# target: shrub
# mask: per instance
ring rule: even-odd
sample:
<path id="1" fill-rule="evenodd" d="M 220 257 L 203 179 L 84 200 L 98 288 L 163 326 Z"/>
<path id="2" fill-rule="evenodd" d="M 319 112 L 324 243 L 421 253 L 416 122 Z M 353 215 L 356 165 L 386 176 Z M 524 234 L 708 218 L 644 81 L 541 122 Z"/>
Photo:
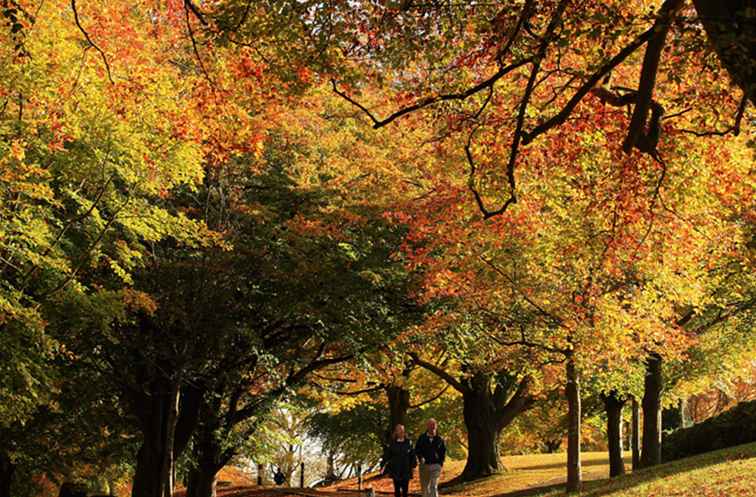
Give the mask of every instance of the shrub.
<path id="1" fill-rule="evenodd" d="M 756 401 L 740 403 L 719 415 L 687 428 L 676 430 L 664 436 L 662 447 L 662 455 L 664 462 L 715 450 L 756 441 Z"/>

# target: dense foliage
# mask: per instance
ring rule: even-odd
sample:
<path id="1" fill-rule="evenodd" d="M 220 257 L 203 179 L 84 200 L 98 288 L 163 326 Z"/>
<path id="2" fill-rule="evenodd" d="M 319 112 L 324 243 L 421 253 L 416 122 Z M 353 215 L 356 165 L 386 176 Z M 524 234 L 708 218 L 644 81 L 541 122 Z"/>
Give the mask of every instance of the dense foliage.
<path id="1" fill-rule="evenodd" d="M 32 493 L 33 482 L 85 479 L 132 482 L 133 497 L 168 497 L 177 463 L 186 471 L 189 497 L 211 496 L 216 473 L 226 464 L 246 457 L 270 460 L 270 421 L 292 406 L 324 411 L 307 420 L 327 453 L 352 462 L 374 460 L 394 423 L 420 431 L 424 417 L 439 417 L 454 454 L 468 458 L 462 480 L 499 472 L 499 452 L 520 442 L 552 448 L 567 438 L 570 490 L 579 489 L 583 410 L 605 402 L 610 452 L 615 448 L 623 404 L 643 398 L 645 464 L 659 463 L 661 408 L 750 371 L 756 348 L 754 309 L 756 302 L 753 109 L 754 93 L 753 8 L 743 0 L 426 2 L 384 0 L 149 1 L 0 0 L 0 497 Z"/>

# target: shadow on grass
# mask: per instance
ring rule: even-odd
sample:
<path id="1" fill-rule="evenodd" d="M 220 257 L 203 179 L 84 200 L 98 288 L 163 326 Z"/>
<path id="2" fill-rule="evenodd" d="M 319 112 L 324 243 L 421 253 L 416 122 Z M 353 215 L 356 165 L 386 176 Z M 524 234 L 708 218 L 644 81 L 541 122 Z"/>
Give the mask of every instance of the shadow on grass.
<path id="1" fill-rule="evenodd" d="M 566 472 L 566 461 L 547 464 L 530 465 L 514 468 L 507 466 L 499 473 L 470 480 L 460 481 L 460 475 L 444 482 L 440 483 L 439 488 L 446 493 L 454 492 L 462 490 L 468 485 L 486 481 L 491 478 L 495 478 L 509 474 L 515 474 L 533 471 L 564 468 Z M 607 474 L 608 472 L 608 458 L 604 459 L 600 459 L 587 461 L 582 462 L 582 467 L 601 466 L 607 466 Z M 560 483 L 559 484 L 539 486 L 535 489 L 542 491 L 546 489 L 556 488 L 564 484 Z M 531 495 L 534 488 L 530 488 L 517 492 L 530 492 L 521 494 L 524 497 Z M 628 467 L 630 463 L 630 457 L 624 457 L 623 460 Z M 513 497 L 520 497 L 521 493 L 513 493 Z"/>
<path id="2" fill-rule="evenodd" d="M 530 465 L 512 469 L 509 471 L 525 471 L 538 470 L 553 469 L 562 467 L 566 467 L 566 462 L 565 461 L 548 464 L 534 465 Z M 581 462 L 582 467 L 599 466 L 607 466 L 607 473 L 609 464 L 608 458 L 604 459 L 599 459 Z M 627 467 L 631 462 L 631 457 L 623 457 L 623 460 Z"/>
<path id="3" fill-rule="evenodd" d="M 640 470 L 633 473 L 612 479 L 596 480 L 585 482 L 581 497 L 600 497 L 615 492 L 629 489 L 647 482 L 664 478 L 728 461 L 734 461 L 756 457 L 756 444 L 749 444 L 720 451 L 717 451 Z M 489 497 L 526 497 L 542 495 L 548 492 L 548 495 L 562 495 L 549 493 L 555 490 L 564 488 L 564 483 L 560 483 L 523 490 L 492 495 Z"/>

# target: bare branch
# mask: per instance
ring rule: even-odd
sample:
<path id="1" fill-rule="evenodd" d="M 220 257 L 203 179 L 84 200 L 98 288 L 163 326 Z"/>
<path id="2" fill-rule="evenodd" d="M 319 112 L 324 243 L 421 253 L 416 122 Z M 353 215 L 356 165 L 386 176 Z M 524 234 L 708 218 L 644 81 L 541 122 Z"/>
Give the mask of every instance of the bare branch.
<path id="1" fill-rule="evenodd" d="M 715 130 L 713 131 L 700 131 L 684 129 L 680 130 L 682 132 L 695 135 L 699 137 L 714 136 L 724 136 L 731 133 L 737 137 L 739 134 L 742 121 L 747 105 L 749 101 L 748 94 L 744 93 L 738 108 L 733 125 L 722 131 Z"/>
<path id="2" fill-rule="evenodd" d="M 524 300 L 542 314 L 552 320 L 554 325 L 562 326 L 563 320 L 558 316 L 548 311 L 539 304 L 531 299 L 527 294 L 519 289 L 515 284 L 514 280 L 499 267 L 489 260 L 482 256 L 479 257 L 479 258 L 501 276 L 505 278 L 512 286 L 514 290 L 521 294 Z"/>
<path id="3" fill-rule="evenodd" d="M 481 195 L 475 185 L 475 177 L 477 168 L 471 150 L 471 142 L 476 130 L 475 128 L 470 134 L 464 148 L 470 171 L 468 179 L 468 187 L 471 191 L 478 207 L 485 219 L 501 214 L 509 207 L 509 205 L 516 202 L 516 197 L 514 179 L 513 174 L 510 178 L 510 197 L 498 209 L 491 211 L 487 209 Z"/>
<path id="4" fill-rule="evenodd" d="M 111 74 L 110 66 L 108 62 L 107 58 L 103 50 L 93 41 L 88 33 L 83 27 L 80 20 L 76 6 L 76 0 L 71 0 L 71 7 L 74 15 L 74 19 L 77 26 L 80 31 L 84 36 L 86 40 L 92 48 L 99 52 L 105 66 L 107 75 L 109 80 L 111 84 L 115 84 Z"/>
<path id="5" fill-rule="evenodd" d="M 529 17 L 532 15 L 535 4 L 535 0 L 526 0 L 516 24 L 506 44 L 497 52 L 496 59 L 500 65 L 503 59 L 509 52 L 509 51 L 516 40 L 521 30 Z"/>
<path id="6" fill-rule="evenodd" d="M 193 2 L 192 0 L 184 0 L 185 8 L 189 9 L 192 13 L 204 26 L 208 26 L 208 23 L 203 13 L 199 9 Z"/>
<path id="7" fill-rule="evenodd" d="M 555 347 L 530 340 L 526 337 L 524 326 L 520 326 L 520 338 L 516 340 L 504 340 L 491 334 L 491 337 L 497 344 L 508 347 L 521 346 L 533 349 L 539 349 L 549 353 L 564 355 L 569 351 L 568 349 Z"/>
<path id="8" fill-rule="evenodd" d="M 206 69 L 201 58 L 194 33 L 191 23 L 189 13 L 191 11 L 199 21 L 206 25 L 207 22 L 190 0 L 185 0 L 184 5 L 186 27 L 192 43 L 193 50 L 199 66 L 206 79 L 213 87 L 216 86 Z"/>
<path id="9" fill-rule="evenodd" d="M 338 89 L 336 81 L 332 79 L 331 81 L 334 92 L 364 112 L 372 120 L 374 129 L 384 127 L 400 117 L 443 101 L 464 100 L 494 85 L 497 81 L 510 72 L 531 62 L 534 58 L 530 57 L 516 62 L 501 68 L 495 73 L 487 79 L 468 89 L 460 93 L 452 93 L 426 97 L 419 100 L 415 103 L 399 110 L 393 113 L 384 119 L 379 119 L 365 107 Z"/>
<path id="10" fill-rule="evenodd" d="M 545 57 L 569 0 L 561 0 L 548 25 L 545 32 L 537 54 L 532 60 L 532 68 L 526 88 L 519 106 L 515 129 L 511 145 L 509 158 L 506 169 L 510 192 L 509 198 L 503 202 L 499 208 L 491 211 L 486 208 L 480 195 L 474 187 L 474 181 L 472 177 L 474 170 L 470 146 L 471 134 L 465 148 L 467 159 L 471 166 L 471 176 L 468 184 L 473 192 L 478 207 L 485 219 L 501 214 L 511 205 L 517 202 L 516 192 L 515 169 L 519 149 L 523 136 L 523 129 L 526 111 L 535 87 L 540 66 Z"/>

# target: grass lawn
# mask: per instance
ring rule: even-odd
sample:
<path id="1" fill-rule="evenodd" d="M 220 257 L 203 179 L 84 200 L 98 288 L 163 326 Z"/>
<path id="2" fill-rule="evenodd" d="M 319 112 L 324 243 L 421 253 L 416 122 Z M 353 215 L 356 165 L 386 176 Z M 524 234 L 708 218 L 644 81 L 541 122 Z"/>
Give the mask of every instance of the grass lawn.
<path id="1" fill-rule="evenodd" d="M 606 453 L 583 453 L 583 473 L 585 484 L 581 497 L 756 497 L 756 442 L 709 453 L 665 464 L 612 479 L 608 479 L 608 461 Z M 452 497 L 558 497 L 566 495 L 564 490 L 566 455 L 562 453 L 503 457 L 507 472 L 474 482 L 443 489 L 442 495 Z M 236 482 L 233 474 L 226 473 L 230 480 L 241 486 L 218 490 L 220 495 L 239 497 L 280 497 L 287 491 L 280 489 L 256 489 L 240 479 Z M 358 495 L 355 480 L 349 480 L 319 491 L 307 491 L 321 497 L 348 497 Z M 461 472 L 465 461 L 449 461 L 444 468 L 441 481 L 448 481 Z M 390 492 L 393 486 L 388 478 L 368 478 L 364 486 L 373 488 L 379 492 Z M 419 485 L 416 477 L 410 490 L 418 495 Z"/>
<path id="2" fill-rule="evenodd" d="M 556 453 L 554 454 L 537 454 L 517 456 L 506 456 L 501 459 L 507 471 L 501 474 L 476 482 L 446 489 L 444 494 L 453 496 L 486 497 L 517 491 L 558 484 L 564 482 L 566 477 L 566 453 Z M 608 456 L 606 452 L 583 452 L 582 457 L 582 463 L 584 480 L 594 480 L 607 478 L 609 474 Z M 463 469 L 464 461 L 455 461 L 448 465 L 444 480 L 449 480 Z M 625 461 L 628 472 L 630 467 L 629 454 Z"/>
<path id="3" fill-rule="evenodd" d="M 563 452 L 554 454 L 539 454 L 516 456 L 503 456 L 502 462 L 506 469 L 504 473 L 469 484 L 445 489 L 443 495 L 474 497 L 486 497 L 514 491 L 558 484 L 565 481 L 566 469 L 566 456 Z M 607 478 L 609 473 L 608 457 L 606 452 L 584 452 L 582 456 L 583 460 L 583 475 L 585 480 L 593 480 Z M 449 481 L 463 471 L 465 461 L 447 461 L 443 469 L 441 477 L 442 482 Z M 364 486 L 373 488 L 377 491 L 386 492 L 392 491 L 393 487 L 390 478 L 367 479 Z M 347 480 L 330 488 L 356 489 L 356 480 Z M 416 471 L 414 480 L 410 483 L 410 492 L 420 493 L 419 479 Z M 629 471 L 629 454 L 625 464 Z"/>
<path id="4" fill-rule="evenodd" d="M 754 443 L 704 454 L 639 471 L 619 479 L 588 483 L 581 495 L 593 497 L 723 497 L 756 496 L 756 443 Z M 562 490 L 536 494 L 542 497 L 552 497 L 564 495 Z"/>
<path id="5" fill-rule="evenodd" d="M 609 480 L 605 454 L 584 453 L 584 466 L 585 488 L 580 495 L 586 497 L 756 497 L 756 443 L 713 452 L 639 471 L 622 477 Z M 506 458 L 514 471 L 452 489 L 446 495 L 478 497 L 556 497 L 566 495 L 562 488 L 540 491 L 532 487 L 558 484 L 564 481 L 565 454 L 551 455 L 537 455 Z"/>

